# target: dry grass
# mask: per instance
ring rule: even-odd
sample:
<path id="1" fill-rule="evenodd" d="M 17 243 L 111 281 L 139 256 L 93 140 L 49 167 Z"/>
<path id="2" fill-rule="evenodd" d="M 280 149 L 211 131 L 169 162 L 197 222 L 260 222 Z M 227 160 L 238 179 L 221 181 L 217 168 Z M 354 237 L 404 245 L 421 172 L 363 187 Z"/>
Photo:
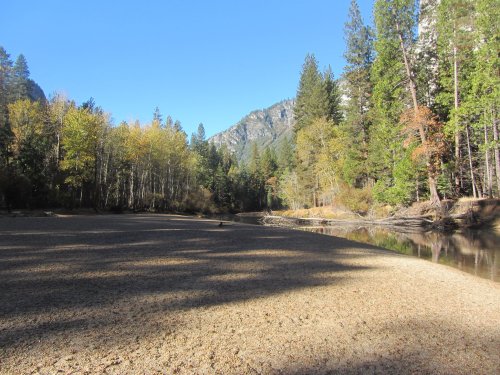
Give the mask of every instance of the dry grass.
<path id="1" fill-rule="evenodd" d="M 356 217 L 356 215 L 340 207 L 326 206 L 322 207 L 318 207 L 305 209 L 293 210 L 281 210 L 273 211 L 273 215 L 287 217 L 310 218 L 340 219 L 346 219 Z"/>

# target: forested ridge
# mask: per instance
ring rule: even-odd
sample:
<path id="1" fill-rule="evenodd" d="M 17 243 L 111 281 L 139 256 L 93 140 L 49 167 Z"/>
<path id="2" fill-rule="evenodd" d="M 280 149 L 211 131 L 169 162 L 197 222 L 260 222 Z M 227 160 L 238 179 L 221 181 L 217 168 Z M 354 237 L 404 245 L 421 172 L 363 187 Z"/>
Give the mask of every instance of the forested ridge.
<path id="1" fill-rule="evenodd" d="M 0 205 L 11 207 L 90 207 L 115 210 L 236 211 L 269 209 L 288 207 L 293 209 L 339 204 L 363 215 L 376 205 L 407 205 L 420 200 L 429 200 L 436 205 L 443 199 L 464 197 L 500 197 L 500 151 L 498 111 L 500 107 L 499 0 L 388 0 L 376 0 L 374 6 L 374 29 L 364 24 L 357 2 L 352 0 L 345 27 L 345 67 L 340 79 L 335 78 L 331 69 L 321 70 L 314 54 L 307 55 L 300 75 L 294 111 L 296 123 L 293 136 L 277 149 L 253 147 L 250 159 L 240 165 L 226 147 L 217 148 L 206 140 L 203 124 L 189 139 L 179 122 L 163 116 L 157 107 L 149 124 L 129 123 L 112 124 L 111 117 L 91 99 L 80 105 L 56 93 L 47 100 L 30 77 L 27 61 L 21 54 L 14 63 L 6 50 L 0 46 Z"/>

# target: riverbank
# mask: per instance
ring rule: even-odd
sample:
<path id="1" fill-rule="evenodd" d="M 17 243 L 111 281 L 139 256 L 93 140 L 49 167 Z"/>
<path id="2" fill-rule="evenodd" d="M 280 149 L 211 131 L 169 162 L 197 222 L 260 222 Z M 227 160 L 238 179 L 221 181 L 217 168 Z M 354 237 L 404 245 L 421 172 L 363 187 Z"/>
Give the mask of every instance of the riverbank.
<path id="1" fill-rule="evenodd" d="M 451 200 L 442 201 L 440 208 L 427 202 L 417 202 L 410 207 L 397 209 L 389 208 L 381 209 L 377 212 L 364 216 L 355 214 L 340 207 L 322 207 L 298 210 L 276 211 L 265 216 L 263 220 L 264 224 L 276 226 L 329 225 L 371 225 L 387 227 L 396 227 L 400 231 L 423 231 L 428 230 L 451 231 L 462 228 L 487 228 L 500 233 L 500 199 L 477 199 L 463 198 L 455 201 Z"/>
<path id="2" fill-rule="evenodd" d="M 500 372 L 500 285 L 449 268 L 347 240 L 284 229 L 229 223 L 170 215 L 100 215 L 34 218 L 0 217 L 0 374 L 100 373 L 127 374 L 157 373 L 292 374 L 356 373 L 491 374 Z"/>

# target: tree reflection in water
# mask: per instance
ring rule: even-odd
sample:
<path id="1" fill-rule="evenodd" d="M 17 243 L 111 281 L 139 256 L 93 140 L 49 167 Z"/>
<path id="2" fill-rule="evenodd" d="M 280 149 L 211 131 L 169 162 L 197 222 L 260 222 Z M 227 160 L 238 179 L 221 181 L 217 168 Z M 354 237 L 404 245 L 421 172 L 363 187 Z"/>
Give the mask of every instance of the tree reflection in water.
<path id="1" fill-rule="evenodd" d="M 316 227 L 308 226 L 299 229 L 327 235 L 341 237 L 360 242 L 367 243 L 417 257 L 430 260 L 434 262 L 448 265 L 478 276 L 500 282 L 500 236 L 491 231 L 483 230 L 464 230 L 460 232 L 448 234 L 434 231 L 418 232 L 406 232 L 374 226 L 367 227 L 337 226 L 326 226 Z"/>

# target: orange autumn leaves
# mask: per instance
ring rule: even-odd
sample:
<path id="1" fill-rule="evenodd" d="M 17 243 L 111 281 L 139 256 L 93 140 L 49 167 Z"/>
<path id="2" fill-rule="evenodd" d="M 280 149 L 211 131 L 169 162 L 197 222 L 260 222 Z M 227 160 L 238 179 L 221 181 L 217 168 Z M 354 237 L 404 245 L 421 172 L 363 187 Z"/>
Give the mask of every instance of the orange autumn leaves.
<path id="1" fill-rule="evenodd" d="M 403 144 L 405 147 L 409 147 L 418 141 L 419 143 L 412 152 L 412 159 L 415 161 L 425 161 L 431 173 L 435 176 L 439 174 L 442 157 L 447 151 L 444 130 L 444 124 L 438 120 L 438 117 L 426 106 L 418 106 L 416 109 L 410 108 L 403 112 L 400 118 L 400 122 L 403 126 L 401 132 L 405 137 Z M 423 135 L 418 133 L 423 132 Z"/>

